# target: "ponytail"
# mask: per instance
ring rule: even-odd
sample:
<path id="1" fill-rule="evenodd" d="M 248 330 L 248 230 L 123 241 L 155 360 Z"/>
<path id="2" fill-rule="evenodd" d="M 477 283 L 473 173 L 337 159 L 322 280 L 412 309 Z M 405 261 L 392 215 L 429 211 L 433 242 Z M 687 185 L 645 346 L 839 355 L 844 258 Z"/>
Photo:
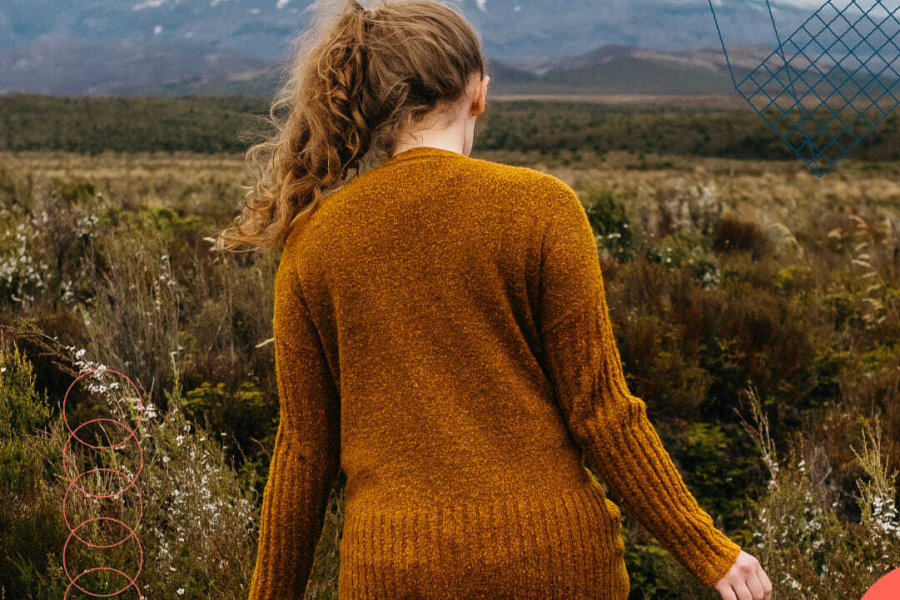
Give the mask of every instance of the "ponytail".
<path id="1" fill-rule="evenodd" d="M 323 14 L 334 0 L 321 0 L 310 26 L 293 41 L 288 80 L 275 94 L 267 120 L 277 132 L 268 139 L 249 147 L 244 160 L 256 179 L 254 186 L 248 186 L 241 215 L 216 238 L 217 250 L 239 251 L 242 247 L 272 249 L 280 247 L 300 218 L 314 210 L 326 193 L 359 174 L 363 160 L 372 151 L 384 155 L 390 152 L 399 135 L 436 107 L 439 101 L 453 102 L 464 94 L 468 78 L 474 71 L 484 73 L 485 65 L 480 40 L 460 12 L 439 0 L 396 0 L 384 2 L 377 10 L 367 10 L 356 0 L 339 0 L 341 10 L 321 28 Z"/>

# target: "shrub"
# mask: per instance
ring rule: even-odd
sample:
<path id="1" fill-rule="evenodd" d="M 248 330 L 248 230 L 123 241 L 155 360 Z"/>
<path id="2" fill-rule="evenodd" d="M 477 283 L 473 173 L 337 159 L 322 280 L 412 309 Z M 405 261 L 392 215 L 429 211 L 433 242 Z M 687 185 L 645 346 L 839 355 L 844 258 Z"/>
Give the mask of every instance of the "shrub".
<path id="1" fill-rule="evenodd" d="M 853 448 L 861 473 L 856 482 L 860 493 L 856 500 L 860 513 L 858 517 L 841 515 L 839 488 L 830 484 L 833 468 L 821 444 L 815 438 L 815 433 L 800 435 L 789 448 L 787 460 L 781 460 L 769 435 L 768 420 L 755 393 L 751 389 L 750 396 L 753 422 L 743 421 L 746 430 L 752 437 L 769 472 L 768 490 L 754 503 L 750 524 L 755 531 L 748 550 L 759 558 L 781 598 L 787 600 L 817 598 L 824 600 L 838 600 L 861 597 L 878 579 L 896 566 L 900 560 L 900 528 L 894 503 L 896 471 L 889 470 L 882 447 L 880 419 L 860 419 L 862 453 Z"/>
<path id="2" fill-rule="evenodd" d="M 180 285 L 171 272 L 167 247 L 159 235 L 129 224 L 119 228 L 114 235 L 108 235 L 90 249 L 89 261 L 98 281 L 96 293 L 89 303 L 79 304 L 79 311 L 85 323 L 89 340 L 88 355 L 103 357 L 105 364 L 123 373 L 133 373 L 135 382 L 144 394 L 158 404 L 164 403 L 163 391 L 172 385 L 172 357 L 180 351 L 178 334 Z"/>
<path id="3" fill-rule="evenodd" d="M 36 393 L 32 364 L 14 345 L 11 353 L 0 347 L 0 590 L 10 598 L 26 598 L 28 591 L 38 585 L 40 577 L 47 567 L 47 551 L 55 545 L 60 548 L 65 537 L 59 523 L 59 500 L 49 493 L 53 472 L 47 472 L 46 457 L 56 455 L 50 441 L 39 432 L 47 423 L 49 408 L 45 394 Z"/>
<path id="4" fill-rule="evenodd" d="M 619 260 L 630 260 L 634 254 L 632 229 L 624 206 L 609 189 L 593 188 L 588 192 L 587 199 L 588 207 L 586 211 L 591 225 L 595 232 L 600 246 L 606 249 Z"/>
<path id="5" fill-rule="evenodd" d="M 167 393 L 168 412 L 155 412 L 147 404 L 138 432 L 145 463 L 138 475 L 138 448 L 132 440 L 115 450 L 91 450 L 74 442 L 70 443 L 63 476 L 60 453 L 69 435 L 60 413 L 46 422 L 47 431 L 36 436 L 21 430 L 44 420 L 46 411 L 32 387 L 29 366 L 16 355 L 0 355 L 5 384 L 0 393 L 4 408 L 14 405 L 25 409 L 26 419 L 16 418 L 17 436 L 0 438 L 0 460 L 5 465 L 11 456 L 26 455 L 28 472 L 10 482 L 4 468 L 0 473 L 0 589 L 10 598 L 39 598 L 62 597 L 69 582 L 62 566 L 62 549 L 69 534 L 59 511 L 71 476 L 100 466 L 120 470 L 132 478 L 143 499 L 143 514 L 137 531 L 145 557 L 137 582 L 144 598 L 163 597 L 245 599 L 253 566 L 258 514 L 255 493 L 242 490 L 237 474 L 227 463 L 220 438 L 189 422 L 181 407 L 183 400 L 176 370 L 173 390 Z M 114 497 L 94 502 L 73 488 L 65 512 L 72 526 L 97 516 L 115 517 L 133 525 L 138 518 L 136 487 L 120 492 L 127 486 L 122 477 L 96 472 L 79 478 L 80 488 Z M 133 540 L 99 551 L 70 539 L 66 562 L 73 576 L 88 568 L 103 565 L 117 568 L 133 576 L 137 567 L 137 551 Z M 98 521 L 78 528 L 79 537 L 97 544 L 111 544 L 127 535 L 127 530 L 108 521 Z M 110 594 L 127 583 L 120 575 L 107 571 L 95 571 L 80 578 L 77 583 L 89 591 Z M 108 413 L 120 416 L 122 406 L 110 392 L 106 373 L 100 372 L 81 380 L 93 385 L 94 395 L 107 402 Z M 117 443 L 124 437 L 120 427 L 95 428 L 93 443 L 104 437 L 103 445 Z M 9 491 L 16 485 L 27 485 L 31 491 L 28 499 Z M 10 412 L 0 412 L 1 426 L 12 430 Z M 72 415 L 68 415 L 71 427 L 79 427 Z"/>
<path id="6" fill-rule="evenodd" d="M 242 458 L 246 458 L 246 454 L 253 454 L 260 443 L 271 448 L 274 444 L 274 437 L 277 430 L 278 404 L 267 399 L 267 395 L 259 388 L 257 381 L 245 380 L 234 390 L 226 389 L 225 384 L 220 382 L 215 385 L 205 381 L 201 386 L 187 392 L 182 403 L 183 409 L 189 419 L 193 422 L 202 424 L 207 431 L 227 432 L 233 439 L 232 447 L 235 453 L 240 453 Z M 265 475 L 268 465 L 268 461 L 244 462 L 242 474 L 257 491 L 261 492 L 265 479 Z"/>
<path id="7" fill-rule="evenodd" d="M 718 222 L 714 235 L 713 247 L 717 252 L 749 251 L 754 260 L 760 259 L 766 252 L 769 246 L 767 238 L 760 226 L 753 222 L 745 221 L 733 216 L 725 216 Z"/>

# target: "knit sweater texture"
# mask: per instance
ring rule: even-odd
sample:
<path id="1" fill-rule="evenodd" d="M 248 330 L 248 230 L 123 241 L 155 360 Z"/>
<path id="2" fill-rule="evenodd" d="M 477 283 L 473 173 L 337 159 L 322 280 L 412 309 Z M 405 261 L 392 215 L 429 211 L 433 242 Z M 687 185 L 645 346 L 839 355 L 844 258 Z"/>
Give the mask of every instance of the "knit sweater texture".
<path id="1" fill-rule="evenodd" d="M 741 548 L 718 529 L 688 489 L 647 416 L 645 402 L 628 391 L 609 316 L 595 238 L 579 196 L 560 178 L 534 169 L 502 164 L 421 145 L 395 155 L 328 195 L 287 237 L 276 274 L 273 325 L 280 419 L 261 511 L 258 551 L 249 600 L 285 600 L 303 597 L 323 527 L 330 491 L 341 468 L 346 475 L 337 590 L 340 600 L 407 599 L 580 599 L 626 600 L 631 586 L 625 565 L 620 505 L 702 584 L 711 587 L 733 564 Z"/>

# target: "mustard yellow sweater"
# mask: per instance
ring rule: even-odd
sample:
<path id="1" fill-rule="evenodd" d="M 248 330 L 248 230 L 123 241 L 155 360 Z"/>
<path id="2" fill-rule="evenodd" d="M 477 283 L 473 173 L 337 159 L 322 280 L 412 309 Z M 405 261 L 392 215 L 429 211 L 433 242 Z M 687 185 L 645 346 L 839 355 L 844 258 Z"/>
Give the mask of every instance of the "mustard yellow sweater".
<path id="1" fill-rule="evenodd" d="M 335 191 L 287 237 L 276 277 L 274 319 L 276 370 L 281 403 L 280 422 L 262 506 L 258 554 L 250 592 L 250 600 L 301 599 L 309 577 L 331 487 L 340 467 L 347 476 L 338 583 L 340 600 L 375 599 L 625 599 L 629 592 L 619 509 L 584 465 L 584 459 L 608 486 L 610 494 L 701 582 L 710 587 L 729 570 L 741 548 L 718 529 L 688 490 L 647 417 L 645 402 L 628 391 L 610 321 L 594 236 L 579 198 L 560 178 L 528 168 L 505 165 L 431 147 L 415 147 L 394 156 Z"/>

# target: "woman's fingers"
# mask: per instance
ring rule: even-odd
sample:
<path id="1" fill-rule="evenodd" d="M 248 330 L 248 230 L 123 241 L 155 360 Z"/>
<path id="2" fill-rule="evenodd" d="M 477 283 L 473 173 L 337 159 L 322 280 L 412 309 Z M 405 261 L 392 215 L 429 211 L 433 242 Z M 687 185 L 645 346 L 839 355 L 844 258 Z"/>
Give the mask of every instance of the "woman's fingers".
<path id="1" fill-rule="evenodd" d="M 737 596 L 736 596 L 734 591 L 730 584 L 723 579 L 718 584 L 715 589 L 719 592 L 723 600 L 737 600 Z"/>
<path id="2" fill-rule="evenodd" d="M 747 576 L 745 580 L 747 587 L 752 595 L 752 600 L 764 600 L 765 594 L 762 582 L 761 582 L 759 577 L 760 569 L 756 569 Z"/>
<path id="3" fill-rule="evenodd" d="M 764 594 L 764 600 L 769 600 L 771 596 L 773 586 L 770 581 L 762 567 L 760 566 L 758 570 L 758 576 L 762 585 Z"/>
<path id="4" fill-rule="evenodd" d="M 731 569 L 718 583 L 715 588 L 720 594 L 723 600 L 770 600 L 773 586 L 758 560 L 751 555 L 741 551 Z"/>
<path id="5" fill-rule="evenodd" d="M 755 600 L 755 598 L 748 587 L 746 579 L 742 579 L 732 585 L 738 600 Z"/>

